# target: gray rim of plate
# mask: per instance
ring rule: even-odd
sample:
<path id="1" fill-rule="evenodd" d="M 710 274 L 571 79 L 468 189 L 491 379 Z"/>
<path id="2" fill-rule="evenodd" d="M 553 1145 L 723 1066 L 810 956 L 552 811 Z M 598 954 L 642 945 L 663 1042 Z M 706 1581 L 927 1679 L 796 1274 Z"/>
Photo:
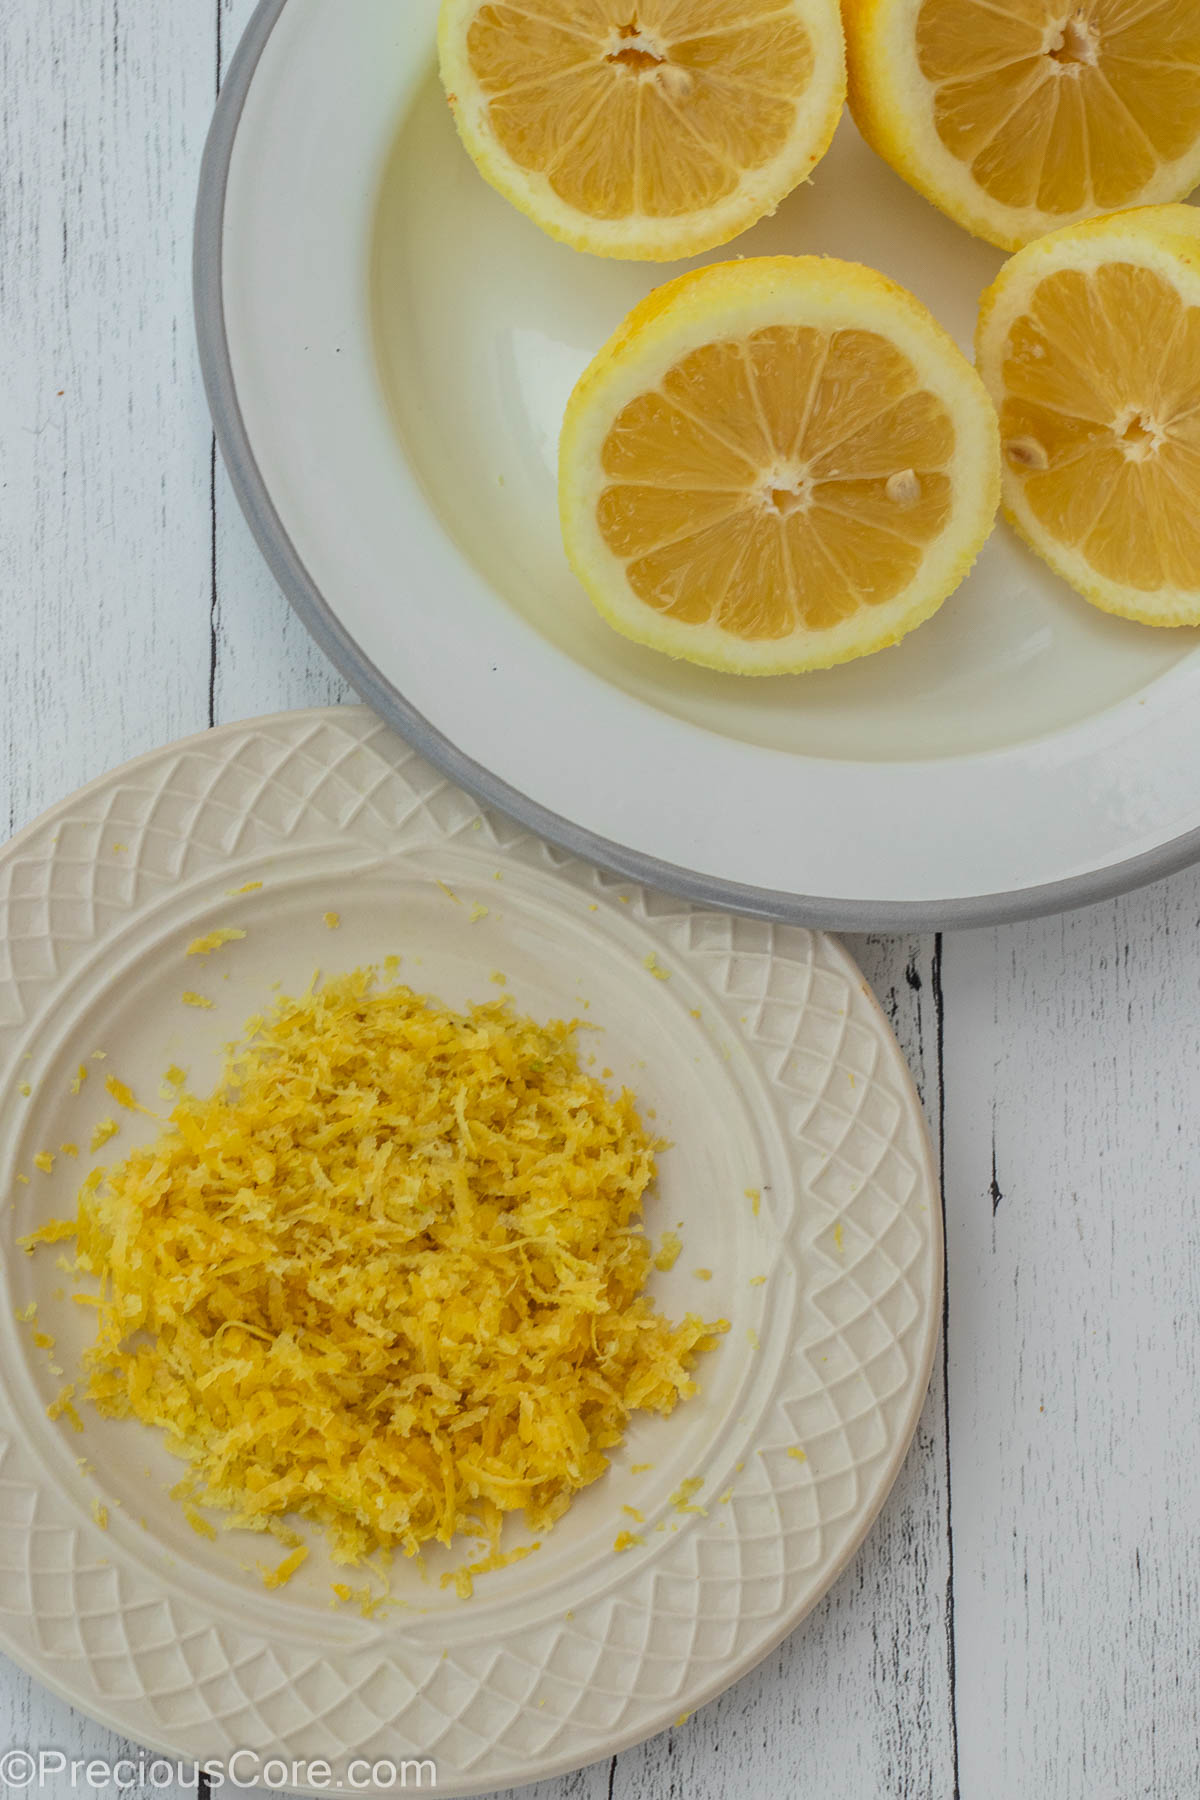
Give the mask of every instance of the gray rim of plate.
<path id="1" fill-rule="evenodd" d="M 194 303 L 200 362 L 215 433 L 235 492 L 254 537 L 285 596 L 318 645 L 363 698 L 434 765 L 476 797 L 577 856 L 623 876 L 705 905 L 767 919 L 837 930 L 925 930 L 1006 923 L 1100 902 L 1174 873 L 1200 859 L 1200 830 L 1101 870 L 1026 889 L 938 901 L 879 902 L 798 895 L 738 884 L 666 863 L 603 838 L 546 809 L 462 753 L 385 678 L 349 634 L 301 560 L 275 508 L 248 438 L 234 381 L 226 327 L 223 286 L 224 215 L 231 157 L 243 110 L 260 58 L 288 0 L 261 0 L 233 57 L 219 96 L 202 160 L 194 235 Z"/>

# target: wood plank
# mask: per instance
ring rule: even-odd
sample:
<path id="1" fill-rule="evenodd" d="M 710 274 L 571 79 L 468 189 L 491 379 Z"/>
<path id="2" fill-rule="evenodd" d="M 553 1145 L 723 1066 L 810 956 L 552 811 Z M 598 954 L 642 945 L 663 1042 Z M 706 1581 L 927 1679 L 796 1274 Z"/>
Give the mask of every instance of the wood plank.
<path id="1" fill-rule="evenodd" d="M 69 1795 L 87 1796 L 94 1790 L 124 1800 L 194 1800 L 196 1784 L 185 1778 L 192 1772 L 189 1758 L 180 1769 L 174 1758 L 161 1759 L 100 1726 L 34 1683 L 6 1659 L 0 1657 L 0 1752 L 23 1749 L 34 1755 L 60 1753 L 68 1766 L 60 1770 L 56 1759 L 46 1765 L 46 1780 L 40 1787 L 36 1782 L 22 1791 L 56 1800 Z M 112 1768 L 121 1761 L 129 1765 L 118 1772 L 127 1779 L 109 1786 L 102 1780 L 92 1784 L 86 1780 L 85 1766 L 96 1760 Z M 3 1791 L 15 1798 L 22 1790 L 14 1779 Z M 72 1781 L 71 1764 L 82 1764 Z"/>
<path id="2" fill-rule="evenodd" d="M 50 7 L 5 0 L 0 9 L 0 161 L 6 185 L 0 277 L 0 329 L 5 347 L 0 439 L 4 503 L 0 511 L 0 584 L 7 596 L 5 654 L 0 661 L 0 826 L 18 827 L 47 804 L 125 757 L 205 724 L 207 704 L 209 536 L 205 410 L 190 328 L 190 212 L 195 173 L 213 96 L 214 22 L 211 0 L 166 8 L 122 7 L 117 0 L 58 0 Z"/>
<path id="3" fill-rule="evenodd" d="M 0 0 L 0 166 L 5 186 L 0 229 L 0 333 L 4 346 L 0 399 L 0 584 L 6 596 L 4 657 L 0 661 L 0 831 L 13 831 L 53 801 L 124 758 L 203 725 L 207 716 L 209 541 L 208 426 L 189 325 L 191 193 L 212 99 L 215 31 L 212 0 L 166 8 L 121 7 L 116 0 L 58 0 L 50 7 Z M 7 1746 L 59 1748 L 71 1757 L 138 1760 L 142 1752 L 88 1721 L 0 1658 L 0 1731 Z M 130 1796 L 192 1792 L 136 1780 Z"/>
<path id="4" fill-rule="evenodd" d="M 950 1400 L 961 1789 L 965 1800 L 1052 1794 L 1055 1800 L 1171 1800 L 1197 1792 L 1200 1728 L 1195 1671 L 1200 1650 L 1200 1537 L 1197 1506 L 1200 1268 L 1195 1149 L 1200 1011 L 1200 874 L 1192 872 L 1124 900 L 1053 920 L 946 938 L 946 1155 L 950 1282 Z"/>
<path id="5" fill-rule="evenodd" d="M 612 1800 L 634 1800 L 643 1795 L 711 1800 L 737 1795 L 820 1796 L 820 1800 L 874 1800 L 878 1795 L 950 1797 L 955 1791 L 951 1651 L 947 1622 L 949 1575 L 943 1373 L 940 1353 L 914 1445 L 879 1520 L 851 1566 L 813 1614 L 751 1674 L 684 1724 L 615 1759 Z M 870 936 L 845 939 L 876 991 L 914 1071 L 936 1139 L 940 1110 L 937 940 Z"/>

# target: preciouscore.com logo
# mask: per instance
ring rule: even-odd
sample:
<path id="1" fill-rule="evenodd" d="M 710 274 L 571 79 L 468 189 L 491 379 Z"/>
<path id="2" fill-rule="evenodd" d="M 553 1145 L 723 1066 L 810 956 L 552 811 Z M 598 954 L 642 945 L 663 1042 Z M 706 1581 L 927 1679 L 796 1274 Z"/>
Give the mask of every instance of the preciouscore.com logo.
<path id="1" fill-rule="evenodd" d="M 353 1759 L 340 1769 L 322 1759 L 290 1761 L 248 1749 L 237 1749 L 223 1760 L 176 1761 L 163 1757 L 119 1758 L 115 1760 L 71 1758 L 60 1749 L 13 1747 L 0 1754 L 0 1791 L 31 1792 L 49 1788 L 55 1796 L 67 1789 L 83 1792 L 100 1792 L 109 1787 L 142 1789 L 197 1788 L 203 1776 L 211 1794 L 265 1787 L 286 1790 L 302 1787 L 335 1793 L 375 1793 L 416 1788 L 436 1789 L 437 1769 L 432 1759 Z"/>

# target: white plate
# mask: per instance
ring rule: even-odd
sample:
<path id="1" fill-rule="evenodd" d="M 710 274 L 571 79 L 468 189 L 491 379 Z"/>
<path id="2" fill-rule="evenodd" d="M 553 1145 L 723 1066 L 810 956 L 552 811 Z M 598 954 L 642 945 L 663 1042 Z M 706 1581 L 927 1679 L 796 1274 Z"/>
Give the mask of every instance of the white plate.
<path id="1" fill-rule="evenodd" d="M 362 708 L 291 714 L 198 737 L 135 761 L 55 808 L 0 853 L 0 1190 L 5 1196 L 0 1333 L 0 1646 L 65 1698 L 124 1734 L 179 1756 L 224 1757 L 240 1746 L 293 1761 L 433 1757 L 445 1795 L 485 1792 L 589 1762 L 653 1733 L 727 1686 L 792 1628 L 847 1563 L 895 1478 L 922 1404 L 940 1313 L 942 1233 L 923 1121 L 898 1049 L 858 973 L 836 942 L 795 927 L 730 918 L 616 882 L 477 807 Z M 672 1141 L 647 1218 L 654 1234 L 682 1220 L 683 1256 L 653 1287 L 664 1307 L 728 1316 L 733 1328 L 702 1368 L 702 1391 L 668 1419 L 639 1420 L 605 1477 L 584 1493 L 529 1560 L 482 1579 L 468 1602 L 437 1585 L 446 1557 L 430 1559 L 430 1579 L 401 1559 L 394 1585 L 406 1608 L 371 1622 L 330 1604 L 331 1569 L 318 1549 L 286 1589 L 267 1595 L 252 1568 L 263 1542 L 241 1533 L 199 1538 L 165 1492 L 181 1471 L 150 1431 L 87 1416 L 82 1438 L 45 1416 L 61 1382 L 14 1313 L 33 1301 L 69 1375 L 87 1329 L 50 1251 L 24 1257 L 14 1241 L 48 1216 L 69 1213 L 87 1157 L 35 1173 L 34 1153 L 88 1137 L 112 1105 L 100 1078 L 114 1072 L 152 1105 L 172 1059 L 202 1084 L 216 1073 L 220 1046 L 285 982 L 401 953 L 403 978 L 454 1003 L 497 994 L 489 973 L 505 971 L 515 1003 L 541 1017 L 580 1013 L 606 1027 L 599 1054 L 634 1088 Z M 249 933 L 203 966 L 183 954 L 193 935 L 232 922 Z M 645 1514 L 645 1546 L 613 1554 L 626 1502 Z M 702 1513 L 679 1514 L 669 1496 L 688 1476 L 703 1475 Z M 186 986 L 213 997 L 211 1013 L 182 1006 Z M 139 1124 L 123 1114 L 117 1149 L 139 1141 Z M 77 1096 L 70 1087 L 80 1061 L 94 1071 Z M 106 1532 L 91 1517 L 96 1498 L 110 1509 Z M 644 964 L 652 951 L 671 979 L 656 980 Z M 743 1189 L 762 1189 L 757 1215 Z"/>
<path id="2" fill-rule="evenodd" d="M 434 72 L 435 0 L 262 0 L 223 90 L 203 173 L 197 225 L 197 324 L 214 419 L 235 486 L 278 578 L 318 640 L 371 702 L 448 774 L 571 850 L 692 897 L 774 916 L 847 926 L 982 921 L 1084 902 L 1167 871 L 1200 853 L 1200 633 L 1155 631 L 1101 615 L 1072 594 L 1000 526 L 967 584 L 932 621 L 894 650 L 824 674 L 753 681 L 690 668 L 628 643 L 600 621 L 567 568 L 556 521 L 554 460 L 562 409 L 575 378 L 629 307 L 676 268 L 598 260 L 553 243 L 486 186 L 459 145 Z M 866 150 L 846 118 L 812 185 L 716 256 L 820 250 L 873 263 L 913 288 L 969 349 L 978 295 L 1003 259 L 944 219 Z"/>

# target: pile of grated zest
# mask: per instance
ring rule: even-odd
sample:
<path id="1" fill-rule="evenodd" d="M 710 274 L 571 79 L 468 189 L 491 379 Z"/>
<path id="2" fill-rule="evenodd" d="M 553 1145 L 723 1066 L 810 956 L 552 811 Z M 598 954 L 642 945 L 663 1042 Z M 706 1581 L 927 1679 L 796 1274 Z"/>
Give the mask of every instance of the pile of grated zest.
<path id="1" fill-rule="evenodd" d="M 643 1293 L 653 1252 L 641 1226 L 641 1200 L 655 1173 L 654 1151 L 628 1091 L 614 1097 L 579 1067 L 572 1024 L 522 1019 L 503 1000 L 455 1013 L 400 986 L 377 991 L 372 970 L 358 970 L 252 1021 L 211 1098 L 181 1097 L 161 1137 L 84 1187 L 77 1225 L 77 1268 L 101 1278 L 97 1340 L 88 1353 L 88 1394 L 101 1412 L 157 1426 L 190 1466 L 191 1497 L 230 1514 L 228 1524 L 273 1529 L 290 1513 L 321 1525 L 338 1562 L 473 1534 L 497 1546 L 504 1513 L 520 1509 L 533 1530 L 546 1527 L 601 1473 L 635 1410 L 669 1411 L 695 1388 L 689 1370 L 727 1322 L 666 1321 Z"/>

